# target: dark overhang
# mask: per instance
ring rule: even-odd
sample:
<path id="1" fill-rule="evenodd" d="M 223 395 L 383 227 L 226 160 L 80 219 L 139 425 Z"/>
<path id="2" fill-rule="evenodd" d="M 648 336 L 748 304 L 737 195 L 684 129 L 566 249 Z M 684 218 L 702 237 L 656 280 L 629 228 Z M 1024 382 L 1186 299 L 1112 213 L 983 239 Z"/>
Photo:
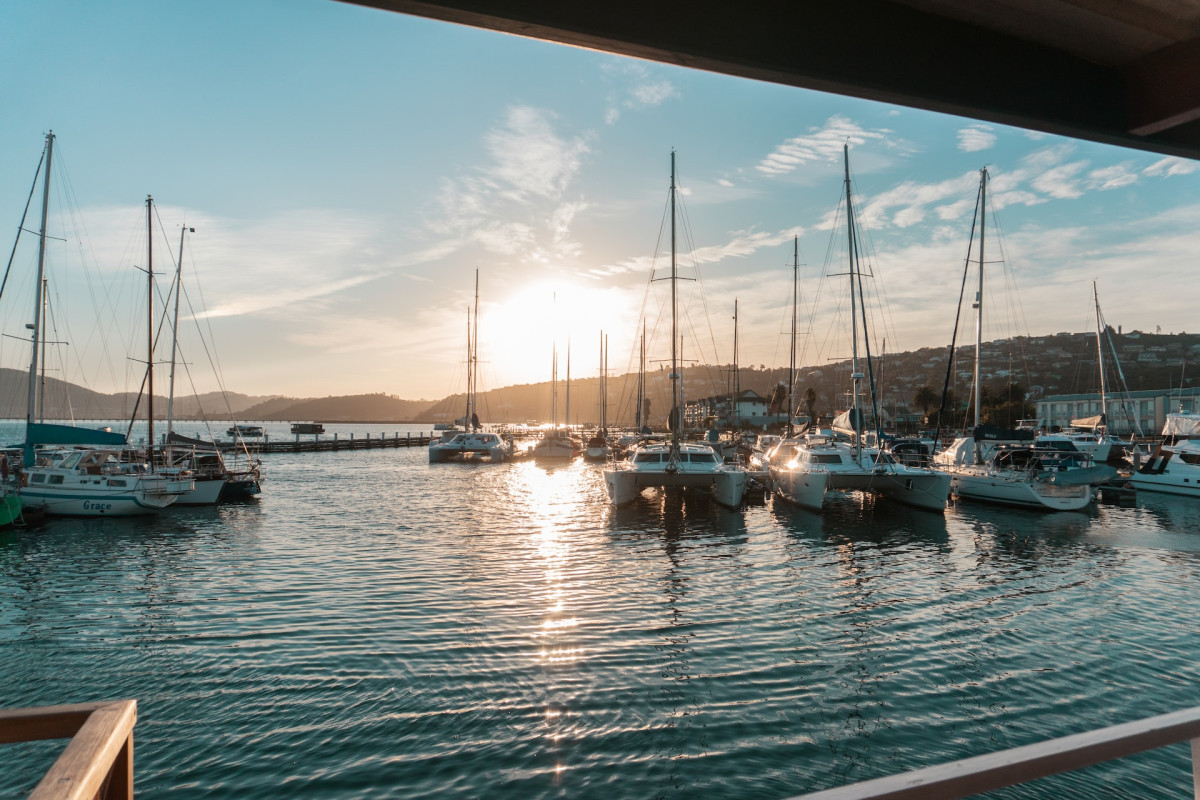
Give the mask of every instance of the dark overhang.
<path id="1" fill-rule="evenodd" d="M 348 0 L 357 4 L 694 68 L 947 113 L 1100 142 L 1200 159 L 1200 0 L 796 0 L 790 3 L 719 0 Z"/>

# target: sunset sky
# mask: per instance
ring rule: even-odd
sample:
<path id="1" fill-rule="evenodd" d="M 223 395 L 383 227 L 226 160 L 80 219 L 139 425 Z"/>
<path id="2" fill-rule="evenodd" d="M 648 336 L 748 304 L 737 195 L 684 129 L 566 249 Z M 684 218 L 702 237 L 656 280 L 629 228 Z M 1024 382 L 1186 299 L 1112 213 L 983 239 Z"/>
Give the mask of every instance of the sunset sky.
<path id="1" fill-rule="evenodd" d="M 988 320 L 987 338 L 1091 329 L 1093 280 L 1110 324 L 1174 333 L 1196 325 L 1196 268 L 1200 245 L 1200 164 L 899 107 L 676 68 L 321 0 L 114 1 L 98 3 L 43 1 L 0 4 L 0 225 L 15 236 L 48 130 L 56 133 L 48 270 L 55 339 L 69 341 L 57 375 L 100 391 L 136 390 L 144 344 L 145 196 L 154 195 L 165 236 L 155 248 L 177 248 L 180 225 L 194 226 L 184 259 L 188 296 L 229 390 L 258 395 L 320 396 L 380 392 L 411 398 L 437 398 L 462 389 L 467 313 L 479 269 L 483 387 L 549 380 L 552 348 L 571 342 L 573 375 L 596 375 L 600 330 L 609 334 L 611 370 L 630 369 L 643 315 L 654 330 L 653 359 L 670 351 L 658 317 L 666 283 L 649 284 L 652 268 L 665 269 L 663 229 L 672 149 L 676 150 L 684 217 L 685 283 L 687 358 L 731 360 L 734 298 L 738 299 L 741 364 L 786 365 L 793 236 L 799 237 L 804 364 L 847 356 L 846 336 L 832 327 L 841 279 L 824 283 L 833 221 L 842 191 L 842 146 L 849 143 L 854 188 L 883 308 L 879 329 L 889 351 L 946 345 L 951 333 L 980 168 L 989 167 L 1008 273 L 995 283 L 1016 286 Z M 28 367 L 25 323 L 31 322 L 35 237 L 25 238 L 0 304 L 0 364 Z M 180 338 L 197 390 L 217 388 L 191 319 Z M 25 228 L 38 226 L 40 188 Z"/>

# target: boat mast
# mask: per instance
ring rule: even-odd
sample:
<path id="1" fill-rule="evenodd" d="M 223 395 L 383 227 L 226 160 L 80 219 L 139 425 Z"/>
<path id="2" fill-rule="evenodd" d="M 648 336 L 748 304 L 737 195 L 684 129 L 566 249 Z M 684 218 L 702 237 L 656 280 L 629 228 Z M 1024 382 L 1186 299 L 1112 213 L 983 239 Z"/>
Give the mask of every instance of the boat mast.
<path id="1" fill-rule="evenodd" d="M 736 431 L 737 427 L 736 419 L 738 404 L 740 397 L 740 376 L 738 366 L 738 300 L 735 296 L 735 303 L 733 319 L 734 325 L 733 348 L 733 380 L 730 410 L 730 429 Z"/>
<path id="2" fill-rule="evenodd" d="M 602 432 L 607 436 L 607 363 L 608 341 L 607 335 L 603 335 L 603 342 L 602 377 L 602 391 L 601 420 Z"/>
<path id="3" fill-rule="evenodd" d="M 570 339 L 568 336 L 567 347 L 566 372 L 566 390 L 564 416 L 565 424 L 568 429 L 570 428 L 570 418 L 569 414 L 570 410 Z"/>
<path id="4" fill-rule="evenodd" d="M 974 425 L 977 429 L 981 422 L 981 356 L 983 307 L 982 300 L 984 288 L 984 258 L 986 219 L 986 192 L 988 172 L 985 167 L 981 172 L 980 195 L 980 234 L 978 287 L 975 306 L 977 310 L 974 375 Z M 979 449 L 977 445 L 977 455 Z"/>
<path id="5" fill-rule="evenodd" d="M 54 136 L 52 130 L 46 136 L 46 167 L 44 181 L 41 224 L 40 228 L 37 276 L 35 287 L 34 322 L 32 324 L 32 349 L 29 375 L 27 417 L 27 426 L 33 424 L 38 401 L 37 377 L 39 354 L 41 347 L 40 334 L 42 319 L 42 311 L 45 274 L 45 251 L 48 211 L 48 204 Z"/>
<path id="6" fill-rule="evenodd" d="M 1105 376 L 1102 339 L 1102 326 L 1100 309 L 1098 299 L 1098 293 L 1095 280 L 1093 282 L 1093 290 L 1097 327 L 1097 344 L 1099 375 L 1102 423 L 1107 425 L 1107 401 L 1105 385 Z"/>
<path id="7" fill-rule="evenodd" d="M 552 430 L 556 432 L 558 427 L 557 422 L 557 356 L 556 345 L 554 345 L 552 356 Z"/>
<path id="8" fill-rule="evenodd" d="M 798 236 L 794 236 L 793 290 L 793 298 L 791 320 L 791 334 L 789 364 L 788 400 L 787 421 L 787 435 L 789 439 L 793 434 L 793 411 L 796 407 L 794 394 L 796 379 L 796 351 L 798 288 Z"/>
<path id="9" fill-rule="evenodd" d="M 643 414 L 645 389 L 645 320 L 643 320 L 643 329 L 640 340 L 639 351 L 640 356 L 637 389 L 637 406 L 635 410 L 635 426 L 637 430 L 637 434 L 640 435 L 644 424 Z"/>
<path id="10" fill-rule="evenodd" d="M 167 416 L 168 446 L 170 441 L 170 436 L 173 431 L 173 408 L 175 389 L 175 375 L 177 352 L 177 336 L 180 305 L 181 283 L 181 275 L 185 238 L 185 232 L 194 232 L 194 228 L 183 226 L 181 230 L 180 245 L 175 282 L 175 302 L 172 333 L 171 366 L 170 371 Z"/>
<path id="11" fill-rule="evenodd" d="M 154 347 L 153 302 L 154 285 L 153 278 L 152 231 L 152 196 L 148 195 L 146 203 L 147 211 L 147 278 L 148 282 L 147 305 L 148 310 L 147 325 L 147 378 L 148 392 L 147 415 L 148 428 L 147 439 L 147 455 L 150 471 L 153 471 L 153 460 L 152 449 L 154 445 L 154 432 L 153 401 L 154 397 L 153 372 Z"/>
<path id="12" fill-rule="evenodd" d="M 671 213 L 671 302 L 672 324 L 672 360 L 670 376 L 672 383 L 672 402 L 675 407 L 671 410 L 672 430 L 671 461 L 676 460 L 679 452 L 680 432 L 682 421 L 682 410 L 679 404 L 680 386 L 678 367 L 677 338 L 677 301 L 676 292 L 677 270 L 676 233 L 676 195 L 675 172 L 675 150 L 671 151 L 670 209 Z"/>
<path id="13" fill-rule="evenodd" d="M 474 430 L 477 417 L 478 363 L 479 303 L 479 270 L 475 270 L 475 278 L 474 326 L 470 341 L 471 346 L 470 363 L 471 361 L 469 422 Z"/>
<path id="14" fill-rule="evenodd" d="M 466 405 L 464 415 L 464 428 L 470 431 L 470 424 L 472 408 L 472 382 L 473 378 L 472 359 L 472 329 L 471 310 L 468 306 L 467 315 L 467 338 L 468 342 L 467 365 L 467 379 L 468 383 L 466 391 Z"/>
<path id="15" fill-rule="evenodd" d="M 863 376 L 859 368 L 857 332 L 857 302 L 855 280 L 856 253 L 852 204 L 852 194 L 849 170 L 848 145 L 844 145 L 844 178 L 847 214 L 848 256 L 850 283 L 852 347 L 852 391 L 851 424 L 855 431 L 855 443 L 856 461 L 861 457 L 862 437 L 859 403 L 860 382 Z"/>

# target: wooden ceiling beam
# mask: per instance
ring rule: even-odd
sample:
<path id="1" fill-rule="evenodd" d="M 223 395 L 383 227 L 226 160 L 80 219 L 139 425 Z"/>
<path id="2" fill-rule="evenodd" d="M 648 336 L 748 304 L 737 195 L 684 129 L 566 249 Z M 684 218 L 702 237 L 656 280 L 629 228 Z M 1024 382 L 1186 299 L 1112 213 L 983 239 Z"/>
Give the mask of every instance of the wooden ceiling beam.
<path id="1" fill-rule="evenodd" d="M 601 3 L 567 3 L 560 0 L 343 0 L 356 4 L 720 73 L 936 111 L 1094 141 L 1200 159 L 1200 126 L 1181 124 L 1191 118 L 1187 91 L 1171 93 L 1173 78 L 1161 72 L 1177 62 L 1150 58 L 1137 70 L 1126 71 L 1088 61 L 1062 50 L 890 0 L 819 0 L 734 4 L 724 0 L 607 0 Z"/>
<path id="2" fill-rule="evenodd" d="M 1200 38 L 1172 45 L 1139 60 L 1129 67 L 1126 73 L 1126 96 L 1130 111 L 1130 133 L 1141 136 L 1150 136 L 1200 119 Z"/>

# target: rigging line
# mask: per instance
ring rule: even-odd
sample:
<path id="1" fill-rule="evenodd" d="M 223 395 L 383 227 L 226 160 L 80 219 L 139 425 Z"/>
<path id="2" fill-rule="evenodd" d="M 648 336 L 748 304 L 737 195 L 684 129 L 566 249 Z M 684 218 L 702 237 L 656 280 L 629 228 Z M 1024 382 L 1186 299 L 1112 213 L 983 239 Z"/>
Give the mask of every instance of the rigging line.
<path id="1" fill-rule="evenodd" d="M 951 376 L 955 363 L 957 334 L 961 315 L 966 283 L 970 267 L 970 261 L 974 242 L 976 225 L 980 222 L 981 204 L 983 197 L 983 181 L 981 173 L 981 182 L 976 195 L 976 205 L 971 227 L 967 251 L 964 261 L 963 276 L 949 351 L 946 374 L 940 403 L 938 411 L 938 421 L 935 427 L 934 446 L 935 451 L 939 442 L 942 428 L 942 421 L 948 396 Z"/>
<path id="2" fill-rule="evenodd" d="M 97 321 L 105 318 L 116 319 L 111 296 L 106 282 L 99 280 L 99 263 L 84 221 L 76 209 L 80 207 L 66 159 L 67 151 L 60 145 L 57 149 L 57 164 L 56 179 L 60 188 L 60 214 L 70 222 L 92 305 L 93 312 Z M 103 358 L 99 360 L 107 366 L 112 385 L 118 385 L 113 370 L 112 355 L 109 348 L 107 336 L 102 334 L 99 338 Z M 104 308 L 97 304 L 94 288 L 96 282 L 100 284 L 105 300 Z M 66 323 L 69 337 L 76 338 L 70 331 L 70 320 L 73 315 L 68 314 Z M 81 362 L 87 360 L 86 347 L 79 350 Z M 70 213 L 63 213 L 63 202 L 70 209 Z"/>
<path id="3" fill-rule="evenodd" d="M 4 274 L 3 279 L 0 283 L 0 298 L 2 298 L 16 253 L 27 216 L 37 185 L 41 169 L 45 161 L 46 151 L 49 140 L 43 148 L 42 154 L 37 166 L 29 194 L 18 227 L 18 231 Z"/>

